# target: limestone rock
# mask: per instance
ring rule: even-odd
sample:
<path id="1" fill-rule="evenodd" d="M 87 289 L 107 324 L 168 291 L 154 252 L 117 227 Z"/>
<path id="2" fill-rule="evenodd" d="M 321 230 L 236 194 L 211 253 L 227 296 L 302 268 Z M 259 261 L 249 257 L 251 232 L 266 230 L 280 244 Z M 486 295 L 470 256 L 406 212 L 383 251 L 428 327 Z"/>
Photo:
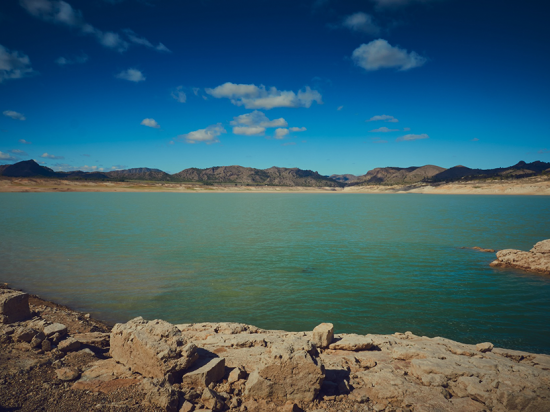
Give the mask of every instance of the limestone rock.
<path id="1" fill-rule="evenodd" d="M 333 324 L 329 323 L 323 323 L 314 328 L 312 342 L 319 348 L 327 348 L 332 342 L 334 335 L 334 328 Z"/>
<path id="2" fill-rule="evenodd" d="M 70 337 L 58 343 L 58 349 L 64 352 L 68 352 L 75 351 L 79 349 L 81 345 L 79 341 L 71 337 Z"/>
<path id="3" fill-rule="evenodd" d="M 73 368 L 61 368 L 56 370 L 56 372 L 57 378 L 63 381 L 72 381 L 77 379 L 80 375 L 79 371 Z"/>
<path id="4" fill-rule="evenodd" d="M 494 347 L 494 345 L 492 343 L 488 342 L 483 342 L 485 343 L 480 343 L 476 345 L 476 349 L 480 352 L 484 353 L 492 351 L 492 350 Z"/>
<path id="5" fill-rule="evenodd" d="M 45 334 L 43 332 L 39 332 L 33 337 L 30 343 L 31 348 L 35 348 L 41 345 L 45 338 Z"/>
<path id="6" fill-rule="evenodd" d="M 246 371 L 241 367 L 235 367 L 230 373 L 228 377 L 228 383 L 231 383 L 239 381 L 237 380 L 245 379 L 247 375 Z"/>
<path id="7" fill-rule="evenodd" d="M 533 253 L 543 253 L 550 254 L 550 239 L 548 239 L 539 242 L 535 244 L 533 248 L 530 251 Z"/>
<path id="8" fill-rule="evenodd" d="M 109 347 L 110 334 L 106 333 L 96 332 L 90 332 L 86 333 L 75 334 L 71 336 L 78 341 L 83 345 L 94 346 L 100 348 L 105 348 Z"/>
<path id="9" fill-rule="evenodd" d="M 194 406 L 192 403 L 188 401 L 184 401 L 184 402 L 180 409 L 179 408 L 179 412 L 189 412 L 193 411 L 194 407 Z"/>
<path id="10" fill-rule="evenodd" d="M 537 243 L 529 252 L 511 249 L 502 250 L 496 253 L 497 259 L 491 263 L 491 266 L 498 267 L 510 267 L 546 274 L 550 274 L 550 238 Z"/>
<path id="11" fill-rule="evenodd" d="M 217 382 L 222 379 L 225 373 L 225 358 L 215 358 L 208 361 L 208 362 L 194 370 L 185 373 L 182 379 L 182 384 L 190 387 L 199 388 L 207 387 L 211 382 Z"/>
<path id="12" fill-rule="evenodd" d="M 43 332 L 47 338 L 52 337 L 57 334 L 60 338 L 61 337 L 67 334 L 67 327 L 64 325 L 59 323 L 55 323 L 45 327 L 43 331 Z"/>
<path id="13" fill-rule="evenodd" d="M 51 351 L 53 347 L 51 341 L 47 339 L 45 339 L 41 342 L 41 346 L 42 350 L 47 351 L 45 352 Z"/>
<path id="14" fill-rule="evenodd" d="M 13 335 L 14 340 L 22 342 L 31 342 L 32 340 L 38 333 L 37 331 L 31 328 L 27 327 L 22 327 L 16 329 L 14 334 Z"/>
<path id="15" fill-rule="evenodd" d="M 374 346 L 372 339 L 368 337 L 354 334 L 348 334 L 339 340 L 329 345 L 331 346 L 328 347 L 332 350 L 361 351 L 368 350 Z"/>
<path id="16" fill-rule="evenodd" d="M 265 355 L 257 369 L 249 375 L 246 385 L 245 396 L 263 399 L 278 400 L 312 401 L 319 393 L 324 377 L 324 367 L 319 359 L 311 355 L 314 349 L 309 341 L 303 338 L 291 337 L 285 341 L 281 347 L 273 348 L 271 355 Z"/>
<path id="17" fill-rule="evenodd" d="M 11 323 L 25 320 L 30 317 L 30 310 L 28 300 L 29 296 L 25 293 L 8 289 L 0 289 L 0 323 Z"/>
<path id="18" fill-rule="evenodd" d="M 201 401 L 205 407 L 210 409 L 215 412 L 223 410 L 224 406 L 224 400 L 220 397 L 218 393 L 206 387 L 203 392 L 201 397 Z"/>
<path id="19" fill-rule="evenodd" d="M 110 351 L 112 358 L 144 376 L 154 378 L 162 378 L 169 373 L 178 374 L 189 368 L 198 357 L 195 344 L 187 342 L 178 328 L 171 324 L 162 320 L 146 321 L 142 318 L 138 317 L 124 324 L 116 324 L 112 329 L 110 341 Z"/>
<path id="20" fill-rule="evenodd" d="M 167 412 L 177 412 L 179 404 L 179 396 L 176 390 L 175 390 L 169 385 L 163 385 L 158 380 L 144 379 L 142 383 L 142 390 L 146 393 L 145 402 L 156 406 Z"/>

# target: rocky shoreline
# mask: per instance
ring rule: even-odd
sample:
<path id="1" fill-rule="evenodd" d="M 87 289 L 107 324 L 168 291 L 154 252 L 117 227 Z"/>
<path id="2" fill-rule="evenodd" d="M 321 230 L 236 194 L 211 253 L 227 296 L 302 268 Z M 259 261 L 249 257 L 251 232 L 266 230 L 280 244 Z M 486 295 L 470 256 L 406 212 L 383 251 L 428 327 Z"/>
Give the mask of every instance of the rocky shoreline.
<path id="1" fill-rule="evenodd" d="M 4 287 L 0 294 L 0 410 L 43 411 L 165 411 L 176 412 L 203 411 L 410 411 L 550 411 L 550 356 L 497 348 L 487 342 L 476 345 L 468 345 L 446 339 L 416 336 L 410 332 L 387 335 L 334 334 L 332 324 L 322 324 L 307 333 L 265 330 L 249 325 L 230 323 L 171 324 L 161 320 L 147 321 L 139 318 L 111 327 L 86 315 L 27 294 Z"/>
<path id="2" fill-rule="evenodd" d="M 512 249 L 507 249 L 499 251 L 496 254 L 497 259 L 490 264 L 493 267 L 508 267 L 533 272 L 550 275 L 550 239 L 549 239 L 538 242 L 530 251 L 524 251 Z"/>

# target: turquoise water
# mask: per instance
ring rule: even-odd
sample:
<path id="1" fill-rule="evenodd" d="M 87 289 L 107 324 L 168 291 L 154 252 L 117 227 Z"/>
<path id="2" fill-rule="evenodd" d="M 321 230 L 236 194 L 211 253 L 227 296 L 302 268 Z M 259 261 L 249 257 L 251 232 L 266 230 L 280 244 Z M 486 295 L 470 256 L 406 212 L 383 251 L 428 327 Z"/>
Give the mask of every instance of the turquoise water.
<path id="1" fill-rule="evenodd" d="M 0 193 L 0 280 L 110 321 L 125 321 L 138 315 L 181 323 L 207 321 L 236 321 L 271 329 L 310 330 L 320 322 L 334 322 L 336 332 L 375 333 L 412 332 L 419 335 L 441 336 L 468 343 L 491 341 L 497 346 L 550 354 L 550 277 L 488 267 L 495 255 L 459 248 L 463 246 L 528 249 L 538 241 L 550 237 L 550 197 L 349 194 L 113 193 Z"/>

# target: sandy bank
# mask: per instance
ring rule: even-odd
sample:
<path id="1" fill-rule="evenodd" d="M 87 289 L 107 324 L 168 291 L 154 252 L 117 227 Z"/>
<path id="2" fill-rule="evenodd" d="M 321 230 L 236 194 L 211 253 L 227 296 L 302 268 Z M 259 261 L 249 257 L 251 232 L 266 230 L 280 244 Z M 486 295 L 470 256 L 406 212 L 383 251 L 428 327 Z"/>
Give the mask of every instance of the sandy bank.
<path id="1" fill-rule="evenodd" d="M 550 179 L 546 177 L 534 177 L 519 180 L 501 181 L 483 181 L 441 184 L 417 184 L 405 186 L 400 185 L 392 186 L 352 186 L 343 188 L 323 187 L 285 187 L 263 186 L 214 185 L 154 182 L 89 182 L 69 180 L 53 180 L 33 178 L 0 178 L 0 192 L 153 192 L 176 193 L 339 193 L 343 194 L 376 193 L 390 194 L 395 193 L 403 193 L 477 195 L 550 195 Z"/>
<path id="2" fill-rule="evenodd" d="M 0 326 L 0 410 L 45 411 L 129 410 L 183 412 L 194 411 L 366 411 L 550 411 L 550 356 L 497 348 L 487 342 L 476 345 L 468 345 L 446 339 L 417 336 L 409 332 L 386 335 L 334 334 L 332 324 L 322 324 L 312 331 L 296 332 L 265 330 L 249 325 L 230 323 L 171 324 L 160 320 L 148 321 L 138 318 L 111 328 L 81 313 L 35 298 L 25 307 L 25 294 L 0 289 L 0 306 L 6 323 Z M 15 299 L 11 309 L 5 302 Z"/>

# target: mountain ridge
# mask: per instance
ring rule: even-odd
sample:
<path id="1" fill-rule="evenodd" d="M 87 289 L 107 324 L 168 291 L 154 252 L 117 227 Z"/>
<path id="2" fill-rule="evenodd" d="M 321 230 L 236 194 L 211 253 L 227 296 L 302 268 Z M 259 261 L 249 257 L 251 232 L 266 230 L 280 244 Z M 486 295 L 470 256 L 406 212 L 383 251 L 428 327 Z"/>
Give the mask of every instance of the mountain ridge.
<path id="1" fill-rule="evenodd" d="M 324 176 L 315 171 L 296 168 L 284 168 L 275 166 L 265 169 L 260 169 L 235 165 L 229 166 L 216 166 L 208 168 L 188 168 L 173 174 L 169 174 L 159 169 L 147 168 L 134 168 L 104 172 L 62 171 L 57 172 L 45 166 L 41 166 L 33 159 L 6 165 L 0 165 L 0 176 L 11 177 L 35 177 L 80 180 L 134 180 L 168 182 L 186 182 L 191 183 L 281 186 L 328 187 L 338 187 L 372 185 L 404 185 L 422 183 L 434 184 L 447 182 L 466 181 L 482 179 L 498 179 L 521 178 L 550 173 L 550 163 L 539 161 L 528 163 L 521 161 L 512 166 L 492 169 L 474 169 L 459 165 L 446 169 L 435 165 L 413 166 L 407 168 L 395 167 L 382 167 L 371 169 L 364 175 L 359 176 L 347 174 Z"/>

